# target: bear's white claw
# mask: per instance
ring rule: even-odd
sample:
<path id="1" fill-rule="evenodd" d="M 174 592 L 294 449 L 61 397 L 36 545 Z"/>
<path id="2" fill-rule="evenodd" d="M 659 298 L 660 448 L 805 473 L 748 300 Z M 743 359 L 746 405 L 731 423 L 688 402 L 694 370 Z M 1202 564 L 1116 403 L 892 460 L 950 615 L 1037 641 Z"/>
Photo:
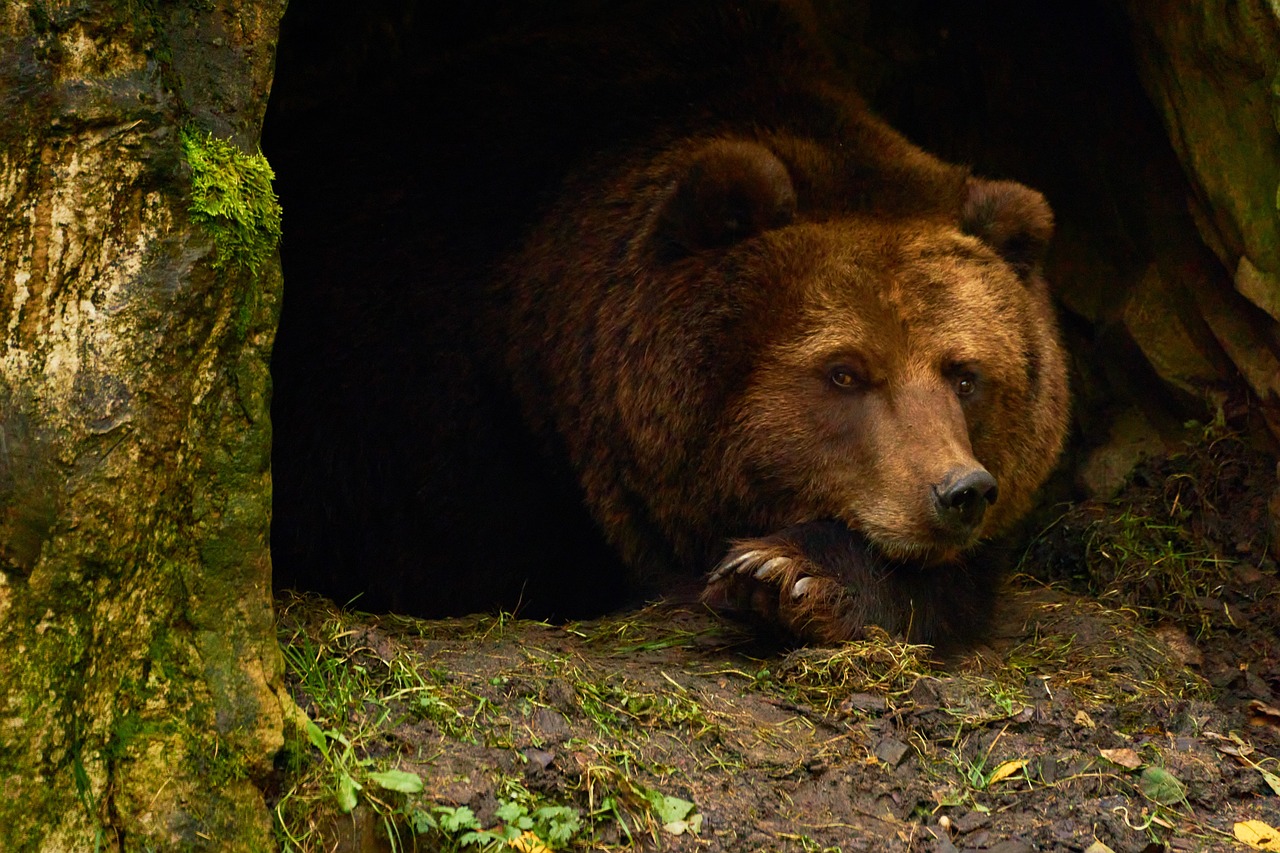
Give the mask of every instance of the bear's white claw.
<path id="1" fill-rule="evenodd" d="M 760 580 L 766 580 L 779 568 L 789 563 L 790 559 L 786 557 L 774 557 L 761 564 L 753 573 L 754 578 Z"/>
<path id="2" fill-rule="evenodd" d="M 805 576 L 796 581 L 791 590 L 791 598 L 794 600 L 801 598 L 813 584 L 813 577 Z"/>
<path id="3" fill-rule="evenodd" d="M 753 551 L 748 551 L 733 558 L 725 561 L 715 568 L 711 574 L 709 580 L 716 581 L 732 573 L 744 564 L 750 561 L 756 556 L 757 552 Z"/>

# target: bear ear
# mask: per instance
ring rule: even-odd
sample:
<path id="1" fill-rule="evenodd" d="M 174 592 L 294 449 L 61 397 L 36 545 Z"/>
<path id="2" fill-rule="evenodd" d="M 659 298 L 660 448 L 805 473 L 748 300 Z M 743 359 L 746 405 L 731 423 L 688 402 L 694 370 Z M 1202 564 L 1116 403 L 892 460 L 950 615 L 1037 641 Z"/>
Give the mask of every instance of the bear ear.
<path id="1" fill-rule="evenodd" d="M 1038 269 L 1053 233 L 1053 214 L 1042 194 L 1021 184 L 1010 181 L 991 181 L 969 177 L 966 187 L 966 196 L 962 217 L 962 231 L 986 242 L 1025 279 Z"/>
<path id="2" fill-rule="evenodd" d="M 657 218 L 654 239 L 659 254 L 667 260 L 675 260 L 702 250 L 727 246 L 768 230 L 784 226 L 794 220 L 797 204 L 795 190 L 788 170 L 772 151 L 757 142 L 718 140 L 702 148 L 687 165 Z"/>

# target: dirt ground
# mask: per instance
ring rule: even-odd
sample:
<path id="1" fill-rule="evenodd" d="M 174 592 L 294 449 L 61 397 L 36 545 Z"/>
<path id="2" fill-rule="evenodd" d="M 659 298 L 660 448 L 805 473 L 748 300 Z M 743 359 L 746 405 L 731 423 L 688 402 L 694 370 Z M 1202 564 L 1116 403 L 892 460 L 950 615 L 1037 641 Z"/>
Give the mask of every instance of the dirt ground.
<path id="1" fill-rule="evenodd" d="M 1029 546 L 990 645 L 946 666 L 930 662 L 929 652 L 882 636 L 832 649 L 770 647 L 693 605 L 670 601 L 596 621 L 551 625 L 497 616 L 434 622 L 343 612 L 317 597 L 281 598 L 280 626 L 291 691 L 303 712 L 271 792 L 283 848 L 307 850 L 1001 851 L 1280 850 L 1268 834 L 1280 824 L 1280 581 L 1268 550 L 1274 462 L 1235 437 L 1208 436 L 1193 450 L 1143 465 L 1115 500 L 1072 505 Z"/>

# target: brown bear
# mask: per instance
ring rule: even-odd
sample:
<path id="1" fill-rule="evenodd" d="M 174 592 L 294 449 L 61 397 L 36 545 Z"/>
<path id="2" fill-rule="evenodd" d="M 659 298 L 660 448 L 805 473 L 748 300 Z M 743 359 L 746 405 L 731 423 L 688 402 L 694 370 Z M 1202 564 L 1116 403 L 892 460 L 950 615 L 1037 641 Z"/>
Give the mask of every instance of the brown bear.
<path id="1" fill-rule="evenodd" d="M 500 280 L 491 323 L 505 344 L 505 367 L 527 423 L 571 465 L 592 515 L 627 564 L 640 572 L 714 566 L 704 598 L 717 606 L 752 609 L 805 639 L 840 641 L 872 623 L 931 644 L 973 638 L 983 626 L 995 588 L 994 567 L 965 561 L 965 553 L 1024 514 L 1060 452 L 1068 419 L 1065 366 L 1040 262 L 1052 231 L 1052 216 L 1041 195 L 1016 183 L 985 181 L 925 154 L 870 114 L 857 96 L 808 71 L 776 77 L 767 107 L 747 96 L 736 111 L 720 107 L 691 132 L 653 136 L 619 150 L 572 179 Z"/>
<path id="2" fill-rule="evenodd" d="M 493 41 L 449 66 L 459 94 L 439 132 L 460 139 L 438 149 L 471 158 L 467 169 L 440 168 L 436 204 L 458 204 L 436 220 L 432 252 L 467 256 L 440 287 L 464 331 L 446 348 L 447 328 L 419 332 L 419 365 L 439 365 L 438 378 L 420 381 L 422 405 L 463 397 L 490 418 L 415 413 L 405 439 L 379 436 L 367 445 L 431 447 L 419 522 L 404 521 L 428 543 L 420 564 L 406 560 L 400 582 L 429 590 L 465 609 L 490 589 L 494 565 L 520 578 L 523 566 L 581 560 L 556 549 L 537 486 L 581 504 L 633 579 L 710 571 L 702 598 L 717 608 L 750 612 L 807 641 L 853 638 L 869 623 L 927 644 L 963 644 L 982 634 L 1001 573 L 972 550 L 1025 513 L 1060 452 L 1067 421 L 1065 366 L 1040 262 L 1052 232 L 1052 215 L 1040 194 L 1016 183 L 984 180 L 926 154 L 875 117 L 825 58 L 814 14 L 800 3 L 615 3 Z M 497 458 L 486 493 L 498 496 L 482 522 L 438 523 L 439 507 L 476 486 L 465 473 L 439 486 L 438 471 Z M 489 451 L 473 445 L 507 415 L 508 399 L 529 441 L 488 436 Z M 398 322 L 426 329 L 435 312 L 393 303 Z M 477 98 L 475 82 L 500 56 L 510 70 Z M 449 452 L 433 433 L 448 421 L 471 449 Z M 361 389 L 407 371 L 400 365 L 343 385 Z M 361 536 L 382 541 L 410 539 L 370 533 L 382 511 L 365 512 Z M 388 562 L 365 552 L 344 576 Z M 494 542 L 510 545 L 509 558 L 477 555 Z M 609 580 L 609 570 L 592 557 L 585 576 Z M 401 358 L 411 332 L 384 347 Z M 326 526 L 340 524 L 344 513 L 326 510 Z M 346 408 L 371 416 L 363 401 Z"/>
<path id="3" fill-rule="evenodd" d="M 835 141 L 792 127 L 692 135 L 574 183 L 508 270 L 493 327 L 504 329 L 507 368 L 528 424 L 568 456 L 593 515 L 627 564 L 647 573 L 665 566 L 715 566 L 704 597 L 715 605 L 751 607 L 804 639 L 848 639 L 869 623 L 930 643 L 968 639 L 979 630 L 995 588 L 989 569 L 966 563 L 964 553 L 1023 514 L 1059 455 L 1068 414 L 1064 362 L 1039 262 L 1053 226 L 1042 196 L 1017 184 L 979 180 L 919 152 L 842 93 L 827 106 L 841 128 Z"/>

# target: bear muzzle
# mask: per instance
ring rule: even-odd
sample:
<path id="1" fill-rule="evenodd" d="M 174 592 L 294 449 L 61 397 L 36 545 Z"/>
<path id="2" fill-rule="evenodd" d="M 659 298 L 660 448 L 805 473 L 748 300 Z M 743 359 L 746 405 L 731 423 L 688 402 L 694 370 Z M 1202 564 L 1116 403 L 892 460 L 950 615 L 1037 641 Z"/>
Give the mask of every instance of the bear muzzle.
<path id="1" fill-rule="evenodd" d="M 946 473 L 942 481 L 932 486 L 932 492 L 934 515 L 940 531 L 945 536 L 958 542 L 966 542 L 972 539 L 978 531 L 988 506 L 996 502 L 998 495 L 998 486 L 994 477 L 982 466 L 971 467 L 957 466 Z"/>

